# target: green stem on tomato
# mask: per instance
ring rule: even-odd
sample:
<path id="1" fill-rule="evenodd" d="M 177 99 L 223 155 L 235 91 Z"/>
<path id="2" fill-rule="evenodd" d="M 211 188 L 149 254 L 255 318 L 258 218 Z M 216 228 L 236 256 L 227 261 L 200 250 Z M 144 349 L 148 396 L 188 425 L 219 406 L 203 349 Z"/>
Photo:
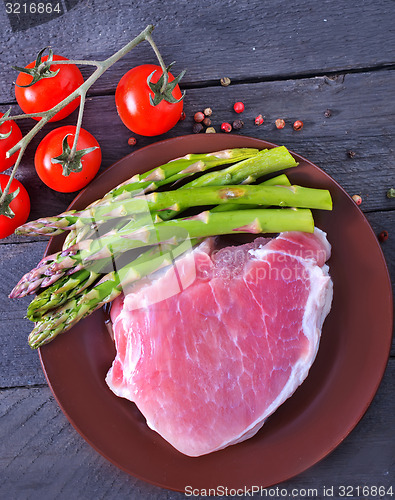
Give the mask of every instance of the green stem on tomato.
<path id="1" fill-rule="evenodd" d="M 26 149 L 26 145 L 20 149 L 17 160 L 13 168 L 9 177 L 9 179 L 6 186 L 3 191 L 2 193 L 0 189 L 0 206 L 1 206 L 3 202 L 7 195 L 8 195 L 11 184 L 14 178 L 25 150 Z"/>
<path id="2" fill-rule="evenodd" d="M 79 111 L 77 121 L 73 144 L 70 152 L 69 159 L 68 161 L 71 162 L 74 158 L 76 152 L 77 144 L 80 132 L 85 104 L 86 92 L 85 92 L 80 95 L 82 96 L 81 97 L 79 107 Z"/>
<path id="3" fill-rule="evenodd" d="M 69 59 L 65 60 L 56 60 L 45 65 L 50 66 L 51 64 L 62 65 L 66 65 L 70 64 L 77 65 L 90 65 L 98 67 L 99 67 L 101 63 L 102 62 L 93 60 L 94 61 L 88 60 L 71 60 Z"/>
<path id="4" fill-rule="evenodd" d="M 161 92 L 162 94 L 165 90 L 168 84 L 168 74 L 166 66 L 160 53 L 155 43 L 149 33 L 146 39 L 150 44 L 158 60 L 160 65 L 163 72 L 163 83 L 161 88 Z"/>

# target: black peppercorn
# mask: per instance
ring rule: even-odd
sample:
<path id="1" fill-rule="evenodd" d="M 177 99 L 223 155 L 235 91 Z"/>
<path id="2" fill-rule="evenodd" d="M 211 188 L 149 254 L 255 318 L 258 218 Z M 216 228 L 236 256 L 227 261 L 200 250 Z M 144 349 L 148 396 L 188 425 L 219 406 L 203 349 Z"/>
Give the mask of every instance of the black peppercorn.
<path id="1" fill-rule="evenodd" d="M 193 126 L 193 133 L 200 133 L 203 129 L 204 128 L 202 124 L 203 123 L 195 123 Z"/>
<path id="2" fill-rule="evenodd" d="M 233 129 L 238 130 L 239 130 L 244 127 L 244 122 L 242 120 L 238 119 L 233 122 Z"/>

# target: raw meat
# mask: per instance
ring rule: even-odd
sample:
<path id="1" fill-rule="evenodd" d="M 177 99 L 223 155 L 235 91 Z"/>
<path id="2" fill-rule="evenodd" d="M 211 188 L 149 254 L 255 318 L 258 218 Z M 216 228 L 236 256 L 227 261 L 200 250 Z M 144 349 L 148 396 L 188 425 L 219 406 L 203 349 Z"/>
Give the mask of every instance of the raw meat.
<path id="1" fill-rule="evenodd" d="M 112 316 L 117 354 L 105 380 L 114 393 L 135 403 L 145 417 L 148 425 L 179 451 L 190 456 L 203 455 L 242 441 L 254 435 L 268 417 L 293 393 L 306 377 L 317 353 L 323 322 L 330 310 L 332 298 L 332 283 L 326 263 L 330 256 L 330 246 L 323 232 L 316 228 L 314 234 L 286 232 L 271 240 L 258 238 L 251 244 L 225 248 L 218 251 L 214 249 L 214 240 L 208 240 L 160 277 L 117 299 L 112 310 Z"/>

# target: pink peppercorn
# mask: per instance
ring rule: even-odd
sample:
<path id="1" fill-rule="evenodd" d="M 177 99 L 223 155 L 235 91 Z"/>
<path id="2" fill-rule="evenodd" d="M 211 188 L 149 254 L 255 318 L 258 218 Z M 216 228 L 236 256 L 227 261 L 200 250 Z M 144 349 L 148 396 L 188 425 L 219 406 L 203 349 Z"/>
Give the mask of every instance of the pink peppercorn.
<path id="1" fill-rule="evenodd" d="M 262 114 L 259 114 L 255 119 L 255 125 L 259 125 L 263 124 L 264 120 Z"/>
<path id="2" fill-rule="evenodd" d="M 226 133 L 230 133 L 232 129 L 232 127 L 230 123 L 225 122 L 221 124 L 221 130 Z"/>
<path id="3" fill-rule="evenodd" d="M 283 129 L 285 126 L 285 121 L 282 119 L 278 119 L 275 121 L 275 125 L 277 129 Z"/>
<path id="4" fill-rule="evenodd" d="M 296 121 L 295 121 L 293 125 L 293 129 L 296 131 L 301 130 L 303 127 L 303 122 L 299 120 L 298 120 Z"/>
<path id="5" fill-rule="evenodd" d="M 237 113 L 242 113 L 244 111 L 245 107 L 243 103 L 244 102 L 236 102 L 234 105 L 234 111 Z"/>
<path id="6" fill-rule="evenodd" d="M 353 195 L 352 198 L 354 201 L 358 206 L 361 205 L 362 201 L 362 197 L 361 196 L 356 194 L 357 195 Z"/>

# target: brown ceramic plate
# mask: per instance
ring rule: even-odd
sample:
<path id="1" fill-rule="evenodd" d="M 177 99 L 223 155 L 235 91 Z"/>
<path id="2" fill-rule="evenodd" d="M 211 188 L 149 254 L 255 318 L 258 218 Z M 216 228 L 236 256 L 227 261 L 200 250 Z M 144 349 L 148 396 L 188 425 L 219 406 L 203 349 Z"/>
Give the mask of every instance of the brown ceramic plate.
<path id="1" fill-rule="evenodd" d="M 146 425 L 143 417 L 132 402 L 116 397 L 106 386 L 105 377 L 114 357 L 114 348 L 105 326 L 104 313 L 99 310 L 52 343 L 40 349 L 41 362 L 49 384 L 60 406 L 74 427 L 97 451 L 123 470 L 144 480 L 166 488 L 183 491 L 187 484 L 196 488 L 214 488 L 219 485 L 237 488 L 259 485 L 266 487 L 286 480 L 304 471 L 331 452 L 351 431 L 366 411 L 381 381 L 389 355 L 392 332 L 392 297 L 389 276 L 379 244 L 365 217 L 339 185 L 319 168 L 300 156 L 294 155 L 300 165 L 288 173 L 293 183 L 330 189 L 334 202 L 334 212 L 315 212 L 316 225 L 326 232 L 334 250 L 329 263 L 334 285 L 334 297 L 332 309 L 325 322 L 319 352 L 308 377 L 292 397 L 281 406 L 254 437 L 244 442 L 202 457 L 190 458 L 179 453 Z M 269 143 L 256 139 L 234 135 L 209 135 L 203 134 L 176 138 L 159 142 L 130 154 L 109 168 L 80 194 L 72 204 L 72 208 L 82 208 L 134 174 L 150 169 L 171 159 L 192 152 L 207 152 L 232 147 L 274 147 Z M 56 237 L 49 242 L 47 254 L 60 249 L 63 239 Z"/>

